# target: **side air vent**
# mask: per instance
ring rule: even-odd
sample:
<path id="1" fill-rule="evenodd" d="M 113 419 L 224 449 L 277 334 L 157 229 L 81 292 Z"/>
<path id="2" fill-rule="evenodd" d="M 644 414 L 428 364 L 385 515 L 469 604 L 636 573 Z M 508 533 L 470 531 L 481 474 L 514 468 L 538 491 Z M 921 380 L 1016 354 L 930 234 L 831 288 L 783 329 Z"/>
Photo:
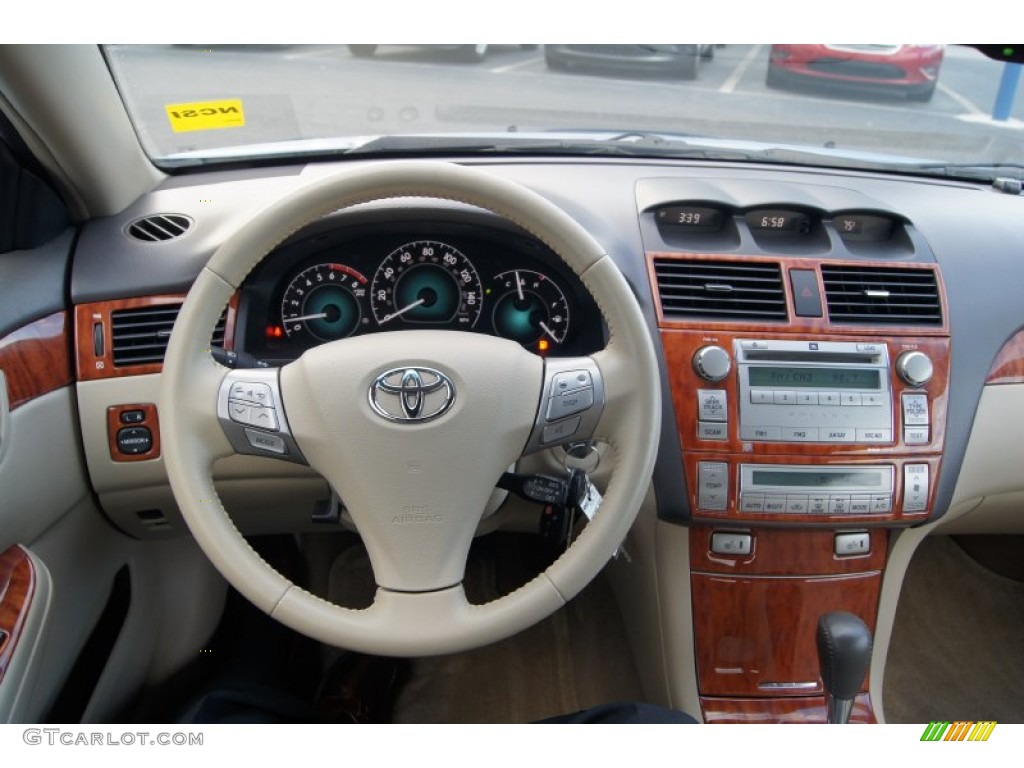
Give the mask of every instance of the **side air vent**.
<path id="1" fill-rule="evenodd" d="M 159 363 L 163 361 L 173 326 L 180 309 L 181 304 L 168 304 L 112 311 L 111 315 L 114 365 L 118 367 L 133 365 Z M 223 347 L 226 325 L 226 309 L 218 321 L 211 339 L 212 346 Z"/>
<path id="2" fill-rule="evenodd" d="M 125 230 L 128 235 L 134 239 L 145 242 L 161 242 L 171 240 L 183 235 L 191 229 L 193 222 L 190 217 L 180 214 L 159 214 L 138 219 L 130 224 Z"/>
<path id="3" fill-rule="evenodd" d="M 823 266 L 821 270 L 830 319 L 834 323 L 909 325 L 943 325 L 942 310 L 936 276 L 933 270 L 878 267 L 836 266 Z"/>
<path id="4" fill-rule="evenodd" d="M 693 319 L 753 321 L 786 321 L 788 317 L 785 294 L 779 265 L 775 263 L 755 262 L 655 259 L 654 265 L 663 313 L 667 319 Z"/>

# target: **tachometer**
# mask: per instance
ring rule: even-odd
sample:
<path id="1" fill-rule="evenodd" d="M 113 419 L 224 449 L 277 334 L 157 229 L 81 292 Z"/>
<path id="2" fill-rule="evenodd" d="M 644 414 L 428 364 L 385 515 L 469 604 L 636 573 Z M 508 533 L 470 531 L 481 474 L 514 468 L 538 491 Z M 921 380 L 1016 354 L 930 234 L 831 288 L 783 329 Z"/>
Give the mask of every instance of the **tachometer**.
<path id="1" fill-rule="evenodd" d="M 375 273 L 371 286 L 371 306 L 376 322 L 386 330 L 405 324 L 425 325 L 434 324 L 470 328 L 475 326 L 482 308 L 483 290 L 476 269 L 466 256 L 457 249 L 443 242 L 425 240 L 407 243 L 386 256 Z"/>
<path id="2" fill-rule="evenodd" d="M 493 324 L 497 334 L 528 347 L 546 341 L 545 348 L 550 344 L 560 345 L 565 341 L 569 327 L 569 309 L 565 295 L 554 281 L 542 273 L 529 270 L 511 270 L 496 275 L 491 282 L 491 290 L 497 297 L 493 306 Z"/>
<path id="3" fill-rule="evenodd" d="M 358 329 L 363 318 L 363 307 L 367 291 L 367 278 L 353 268 L 337 263 L 327 263 L 311 266 L 295 276 L 284 291 L 281 307 L 281 323 L 288 338 L 300 338 L 307 334 L 320 341 L 331 341 L 349 336 Z"/>

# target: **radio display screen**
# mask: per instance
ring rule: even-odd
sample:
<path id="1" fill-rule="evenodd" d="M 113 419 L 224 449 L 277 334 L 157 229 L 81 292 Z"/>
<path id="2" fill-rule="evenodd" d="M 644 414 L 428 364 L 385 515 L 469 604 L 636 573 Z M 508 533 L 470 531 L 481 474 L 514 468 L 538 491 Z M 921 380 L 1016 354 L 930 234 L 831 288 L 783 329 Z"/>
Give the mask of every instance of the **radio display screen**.
<path id="1" fill-rule="evenodd" d="M 781 470 L 753 470 L 751 478 L 755 486 L 775 486 L 809 488 L 831 488 L 835 487 L 878 488 L 883 484 L 883 474 L 877 471 L 860 471 L 850 470 L 823 472 L 797 472 Z"/>
<path id="2" fill-rule="evenodd" d="M 852 368 L 836 368 L 764 366 L 757 365 L 749 367 L 749 383 L 752 387 L 836 389 L 872 389 L 876 390 L 880 388 L 880 371 L 876 369 Z"/>

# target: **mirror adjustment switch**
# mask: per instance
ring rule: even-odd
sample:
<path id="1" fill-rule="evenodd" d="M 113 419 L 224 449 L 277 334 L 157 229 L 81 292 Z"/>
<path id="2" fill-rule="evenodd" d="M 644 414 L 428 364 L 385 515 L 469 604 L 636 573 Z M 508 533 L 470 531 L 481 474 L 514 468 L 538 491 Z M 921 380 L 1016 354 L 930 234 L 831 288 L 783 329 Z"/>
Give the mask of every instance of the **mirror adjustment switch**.
<path id="1" fill-rule="evenodd" d="M 153 439 L 151 430 L 147 427 L 126 427 L 119 430 L 116 436 L 118 451 L 126 455 L 139 455 L 147 453 L 152 449 Z"/>

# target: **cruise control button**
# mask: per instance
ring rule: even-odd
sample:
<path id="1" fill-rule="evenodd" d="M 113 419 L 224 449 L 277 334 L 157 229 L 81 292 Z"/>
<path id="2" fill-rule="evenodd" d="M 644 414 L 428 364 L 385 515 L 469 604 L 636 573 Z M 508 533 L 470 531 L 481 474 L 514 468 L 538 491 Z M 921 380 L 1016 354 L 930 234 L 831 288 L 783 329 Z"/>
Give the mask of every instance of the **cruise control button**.
<path id="1" fill-rule="evenodd" d="M 587 410 L 594 404 L 594 391 L 592 387 L 552 396 L 549 400 L 547 412 L 547 420 L 552 421 Z"/>
<path id="2" fill-rule="evenodd" d="M 146 453 L 152 449 L 153 441 L 151 430 L 147 427 L 126 427 L 120 429 L 117 433 L 116 439 L 119 452 L 128 455 L 138 455 Z"/>
<path id="3" fill-rule="evenodd" d="M 285 441 L 281 436 L 258 431 L 247 427 L 244 431 L 249 442 L 252 447 L 278 454 L 285 454 L 287 451 Z"/>
<path id="4" fill-rule="evenodd" d="M 574 436 L 580 424 L 581 418 L 578 416 L 558 423 L 547 426 L 542 430 L 541 441 L 544 444 L 562 442 Z"/>

